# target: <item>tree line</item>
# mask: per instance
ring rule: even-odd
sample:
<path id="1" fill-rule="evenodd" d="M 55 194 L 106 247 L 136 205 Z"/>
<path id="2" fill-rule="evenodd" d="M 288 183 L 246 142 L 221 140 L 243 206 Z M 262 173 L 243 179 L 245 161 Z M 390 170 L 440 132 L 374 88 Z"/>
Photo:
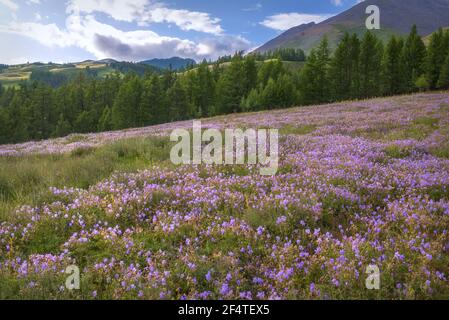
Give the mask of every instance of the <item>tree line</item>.
<path id="1" fill-rule="evenodd" d="M 132 73 L 123 76 L 118 73 L 99 80 L 82 72 L 74 79 L 55 88 L 44 81 L 31 81 L 20 84 L 20 88 L 0 88 L 0 143 L 13 143 L 64 136 L 70 133 L 96 132 L 145 126 L 181 120 L 249 111 L 254 111 L 354 99 L 359 99 L 434 89 L 449 89 L 449 31 L 438 30 L 431 36 L 427 48 L 414 26 L 406 38 L 392 36 L 385 46 L 372 32 L 366 32 L 361 40 L 356 35 L 344 34 L 334 53 L 330 51 L 327 39 L 323 39 L 318 47 L 311 51 L 300 71 L 292 71 L 281 61 L 287 57 L 301 61 L 301 50 L 289 50 L 267 53 L 265 57 L 261 54 L 248 54 L 237 53 L 228 60 L 221 59 L 214 63 L 204 62 L 192 69 L 179 73 L 169 70 L 162 73 L 148 72 L 143 75 Z"/>

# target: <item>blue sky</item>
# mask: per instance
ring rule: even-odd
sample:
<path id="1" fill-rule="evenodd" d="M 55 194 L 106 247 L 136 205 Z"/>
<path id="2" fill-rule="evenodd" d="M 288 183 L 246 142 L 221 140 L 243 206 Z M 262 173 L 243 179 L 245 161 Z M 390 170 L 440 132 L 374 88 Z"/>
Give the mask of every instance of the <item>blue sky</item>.
<path id="1" fill-rule="evenodd" d="M 0 63 L 12 64 L 36 61 L 69 62 L 93 59 L 111 58 L 129 61 L 138 61 L 157 57 L 161 58 L 175 56 L 188 57 L 200 60 L 204 58 L 211 59 L 240 50 L 252 50 L 291 27 L 313 21 L 317 22 L 343 11 L 356 4 L 357 0 L 179 0 L 6 0 L 0 0 Z"/>

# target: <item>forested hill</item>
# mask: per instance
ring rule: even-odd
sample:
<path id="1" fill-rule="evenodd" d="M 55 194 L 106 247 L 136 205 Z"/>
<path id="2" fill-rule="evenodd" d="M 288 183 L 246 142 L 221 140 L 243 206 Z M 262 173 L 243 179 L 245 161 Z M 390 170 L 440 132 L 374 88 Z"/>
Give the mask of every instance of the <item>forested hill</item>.
<path id="1" fill-rule="evenodd" d="M 156 59 L 146 60 L 139 63 L 143 64 L 153 66 L 160 69 L 165 69 L 180 70 L 196 65 L 196 61 L 192 59 L 186 59 L 178 57 L 171 57 L 173 58 L 165 59 Z"/>
<path id="2" fill-rule="evenodd" d="M 59 64 L 50 62 L 48 63 L 41 63 L 39 62 L 8 66 L 0 64 L 0 83 L 7 87 L 18 86 L 21 82 L 29 80 L 34 81 L 39 81 L 55 87 L 72 80 L 81 73 L 90 78 L 104 78 L 115 73 L 123 75 L 131 72 L 142 75 L 148 72 L 158 72 L 161 70 L 154 66 L 144 64 L 127 62 L 121 62 L 111 59 L 98 60 L 100 61 L 88 60 L 82 62 Z"/>
<path id="3" fill-rule="evenodd" d="M 300 70 L 287 67 L 275 53 L 268 60 L 257 55 L 235 55 L 226 62 L 218 62 L 212 65 L 203 63 L 188 72 L 180 73 L 170 70 L 159 73 L 146 73 L 142 76 L 131 72 L 124 76 L 114 73 L 102 79 L 79 73 L 75 79 L 55 88 L 40 81 L 20 83 L 20 88 L 0 86 L 0 143 L 13 143 L 62 136 L 75 132 L 82 133 L 121 129 L 238 112 L 282 108 L 293 106 L 323 103 L 350 99 L 392 95 L 432 89 L 449 89 L 449 31 L 440 30 L 432 35 L 427 48 L 415 27 L 406 38 L 392 37 L 385 46 L 373 33 L 368 32 L 361 38 L 349 34 L 345 34 L 332 55 L 326 37 L 310 54 Z M 301 51 L 288 53 L 301 60 Z"/>

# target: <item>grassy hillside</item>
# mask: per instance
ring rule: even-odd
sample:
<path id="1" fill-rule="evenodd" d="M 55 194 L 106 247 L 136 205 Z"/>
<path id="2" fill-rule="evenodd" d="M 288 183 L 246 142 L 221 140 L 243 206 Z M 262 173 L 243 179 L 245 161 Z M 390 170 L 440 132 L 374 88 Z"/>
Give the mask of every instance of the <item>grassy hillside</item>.
<path id="1" fill-rule="evenodd" d="M 98 72 L 100 77 L 105 77 L 106 75 L 114 73 L 114 69 L 106 64 L 99 63 L 92 61 L 88 61 L 84 62 L 71 64 L 56 64 L 50 63 L 46 64 L 40 63 L 34 63 L 10 66 L 0 72 L 0 83 L 6 87 L 19 85 L 20 81 L 29 80 L 31 73 L 36 70 L 42 70 L 54 73 L 60 73 L 71 76 L 89 68 Z"/>
<path id="2" fill-rule="evenodd" d="M 157 71 L 158 69 L 152 66 L 124 62 L 120 62 L 110 59 L 106 59 L 104 60 L 96 61 L 90 60 L 74 63 L 61 64 L 49 63 L 34 63 L 8 66 L 7 68 L 0 70 L 0 83 L 6 87 L 17 86 L 22 81 L 29 80 L 33 71 L 45 71 L 50 72 L 53 74 L 60 74 L 65 75 L 68 79 L 72 78 L 81 72 L 85 72 L 88 70 L 98 78 L 104 78 L 109 75 L 116 73 L 122 74 L 133 71 L 139 73 L 143 73 L 146 71 Z"/>
<path id="3" fill-rule="evenodd" d="M 246 114 L 238 114 L 203 120 L 203 127 L 224 128 L 280 128 L 280 166 L 276 176 L 261 176 L 257 167 L 244 165 L 226 166 L 173 166 L 168 159 L 171 146 L 167 136 L 175 128 L 190 128 L 191 121 L 99 134 L 73 135 L 59 139 L 0 147 L 0 200 L 0 298 L 39 299 L 322 299 L 384 299 L 447 298 L 449 294 L 448 276 L 449 172 L 449 92 L 442 92 Z M 65 267 L 74 264 L 82 270 L 81 290 L 65 290 Z M 365 289 L 365 267 L 376 264 L 382 272 L 380 290 Z"/>

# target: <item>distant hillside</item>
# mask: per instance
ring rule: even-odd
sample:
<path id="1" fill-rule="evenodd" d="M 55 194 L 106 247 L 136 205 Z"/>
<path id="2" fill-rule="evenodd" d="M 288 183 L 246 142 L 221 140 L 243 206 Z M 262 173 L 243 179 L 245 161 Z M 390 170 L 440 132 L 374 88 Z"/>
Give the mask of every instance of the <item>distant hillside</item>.
<path id="1" fill-rule="evenodd" d="M 165 59 L 153 59 L 140 62 L 142 64 L 144 64 L 156 67 L 162 69 L 166 69 L 179 70 L 183 69 L 188 66 L 196 64 L 195 60 L 191 59 L 186 59 L 178 57 L 171 57 L 173 58 Z"/>
<path id="2" fill-rule="evenodd" d="M 307 52 L 317 45 L 324 35 L 328 37 L 331 47 L 335 47 L 341 37 L 345 31 L 361 35 L 366 31 L 365 22 L 368 15 L 365 12 L 367 5 L 376 5 L 380 8 L 381 16 L 381 30 L 373 31 L 382 39 L 387 39 L 391 34 L 402 35 L 407 34 L 413 24 L 416 24 L 421 35 L 425 36 L 433 32 L 439 28 L 449 26 L 449 0 L 408 0 L 404 1 L 394 0 L 371 0 L 359 3 L 350 9 L 338 15 L 317 24 L 313 23 L 300 25 L 290 29 L 274 39 L 268 42 L 256 50 L 256 52 L 264 52 L 281 48 L 300 48 Z"/>
<path id="3" fill-rule="evenodd" d="M 38 80 L 56 87 L 68 81 L 77 75 L 84 72 L 86 76 L 97 78 L 103 78 L 114 73 L 125 74 L 132 72 L 141 75 L 147 72 L 160 72 L 159 68 L 149 65 L 139 63 L 121 62 L 111 59 L 105 59 L 96 61 L 92 60 L 87 60 L 80 62 L 62 64 L 50 63 L 43 63 L 39 62 L 8 66 L 6 65 L 0 65 L 0 83 L 6 87 L 13 86 L 17 86 L 21 81 L 32 80 Z"/>

